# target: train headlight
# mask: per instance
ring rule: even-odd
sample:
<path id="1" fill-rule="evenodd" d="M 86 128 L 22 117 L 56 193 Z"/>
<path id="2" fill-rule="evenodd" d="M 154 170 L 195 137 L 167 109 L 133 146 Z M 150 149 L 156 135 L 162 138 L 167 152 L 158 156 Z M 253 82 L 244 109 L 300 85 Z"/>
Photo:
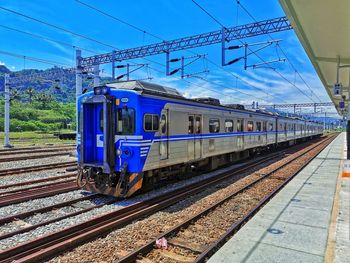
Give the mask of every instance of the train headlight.
<path id="1" fill-rule="evenodd" d="M 102 89 L 102 93 L 103 95 L 107 95 L 109 92 L 109 87 L 105 86 L 103 86 Z"/>
<path id="2" fill-rule="evenodd" d="M 100 87 L 95 87 L 94 90 L 94 94 L 97 95 L 101 95 L 102 93 L 102 88 Z"/>
<path id="3" fill-rule="evenodd" d="M 118 149 L 117 148 L 116 153 L 119 158 L 122 154 L 122 150 L 121 149 Z"/>

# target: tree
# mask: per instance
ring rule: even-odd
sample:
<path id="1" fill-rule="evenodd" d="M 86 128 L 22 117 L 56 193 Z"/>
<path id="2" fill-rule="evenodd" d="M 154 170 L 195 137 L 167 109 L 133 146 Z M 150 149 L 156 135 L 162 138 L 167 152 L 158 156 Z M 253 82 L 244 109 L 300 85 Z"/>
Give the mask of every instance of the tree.
<path id="1" fill-rule="evenodd" d="M 12 88 L 10 96 L 10 102 L 14 101 L 18 101 L 21 99 L 20 92 L 19 94 L 18 90 L 15 89 L 14 91 Z"/>
<path id="2" fill-rule="evenodd" d="M 27 96 L 28 94 L 29 99 L 29 103 L 32 104 L 33 98 L 35 94 L 35 91 L 33 87 L 29 87 L 26 91 Z"/>
<path id="3" fill-rule="evenodd" d="M 50 104 L 53 100 L 53 96 L 51 94 L 43 93 L 45 92 L 41 93 L 37 96 L 37 101 L 40 102 L 41 106 L 41 109 L 49 109 L 49 105 L 47 104 Z"/>

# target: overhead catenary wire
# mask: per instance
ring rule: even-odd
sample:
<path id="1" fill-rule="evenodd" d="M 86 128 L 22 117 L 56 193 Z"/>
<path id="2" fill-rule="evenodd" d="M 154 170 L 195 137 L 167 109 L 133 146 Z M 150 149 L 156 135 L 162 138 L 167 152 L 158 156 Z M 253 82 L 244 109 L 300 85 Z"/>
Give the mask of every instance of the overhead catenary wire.
<path id="1" fill-rule="evenodd" d="M 14 14 L 18 15 L 45 25 L 65 32 L 96 43 L 109 47 L 115 50 L 121 50 L 111 45 L 84 35 L 80 34 L 64 28 L 33 17 L 10 9 L 6 8 L 0 6 L 0 9 L 10 12 Z M 235 90 L 240 93 L 248 96 L 257 98 L 258 99 L 259 98 L 254 96 L 254 95 L 243 92 L 239 89 L 229 88 Z M 220 84 L 204 79 L 203 80 L 214 85 L 222 87 Z M 156 64 L 164 66 L 164 65 L 158 62 L 150 60 L 151 59 L 144 59 L 146 60 Z M 208 88 L 200 86 L 198 86 L 203 88 L 204 89 L 208 89 Z M 227 96 L 232 97 L 232 96 L 225 94 L 225 96 Z M 187 82 L 191 83 L 192 82 L 186 81 Z"/>
<path id="2" fill-rule="evenodd" d="M 147 34 L 157 39 L 162 41 L 166 41 L 166 40 L 159 36 L 155 34 L 145 30 L 128 22 L 108 13 L 91 5 L 79 0 L 75 0 L 76 2 L 85 6 L 99 13 L 111 18 L 128 26 L 134 29 L 143 33 L 143 34 Z M 236 79 L 234 80 L 238 79 L 247 85 L 266 94 L 267 95 L 273 97 L 277 97 L 271 94 L 270 94 L 263 89 L 257 87 L 253 85 L 247 81 L 243 79 L 236 74 L 233 74 L 232 72 L 225 69 L 224 68 L 213 61 L 205 57 L 203 57 L 204 59 L 213 65 L 222 70 L 228 73 L 233 76 Z M 239 89 L 236 89 L 228 87 L 228 89 L 231 89 L 239 91 Z M 190 53 L 198 55 L 197 53 L 190 51 L 189 50 Z M 255 97 L 255 98 L 260 99 L 262 98 Z M 280 100 L 282 99 L 278 97 L 279 101 Z"/>
<path id="3" fill-rule="evenodd" d="M 90 37 L 77 33 L 74 32 L 70 30 L 47 22 L 33 17 L 7 8 L 0 6 L 0 9 L 4 10 L 11 13 L 24 17 L 31 20 L 59 30 L 63 31 L 70 34 L 96 43 L 113 49 L 115 48 L 112 45 L 104 43 L 100 41 Z"/>
<path id="4" fill-rule="evenodd" d="M 96 11 L 97 12 L 102 14 L 119 22 L 133 28 L 138 31 L 139 31 L 144 34 L 147 34 L 151 36 L 160 40 L 162 40 L 161 38 L 156 35 L 151 33 L 136 26 L 130 23 L 115 16 L 101 10 L 93 6 L 79 0 L 75 0 L 75 2 L 76 2 L 87 7 Z"/>
<path id="5" fill-rule="evenodd" d="M 66 46 L 76 49 L 74 48 L 77 48 L 93 54 L 98 54 L 98 53 L 92 50 L 82 47 L 78 46 L 59 40 L 47 37 L 37 34 L 30 32 L 25 31 L 15 28 L 0 24 L 0 27 L 23 34 L 29 35 L 30 36 L 48 41 L 49 41 Z"/>
<path id="6" fill-rule="evenodd" d="M 1 51 L 0 49 L 0 54 L 1 54 L 14 57 L 21 58 L 21 59 L 33 61 L 45 64 L 56 66 L 71 67 L 67 64 L 65 64 L 60 62 L 49 60 L 33 57 L 20 54 L 16 53 L 14 53 L 6 51 Z"/>
<path id="7" fill-rule="evenodd" d="M 311 101 L 315 102 L 312 97 L 311 97 L 307 94 L 305 92 L 290 81 L 281 73 L 275 69 L 271 67 L 268 67 L 278 74 L 278 75 L 289 83 L 300 91 L 304 96 L 308 97 Z M 266 61 L 254 51 L 250 48 L 248 47 L 249 50 L 255 55 L 264 63 L 266 63 Z M 217 19 L 212 15 L 208 16 L 213 19 L 216 22 L 221 26 L 222 26 L 225 28 L 221 22 L 218 23 L 218 19 Z M 210 13 L 202 7 L 201 8 L 201 10 L 205 10 L 206 15 L 207 14 Z M 243 41 L 239 40 L 242 44 L 244 44 Z M 200 6 L 197 2 L 196 4 L 198 6 Z M 192 2 L 196 2 L 193 0 L 192 0 Z M 214 17 L 215 19 L 212 18 Z"/>
<path id="8" fill-rule="evenodd" d="M 282 47 L 277 43 L 276 47 L 278 47 L 281 51 L 284 56 L 292 68 L 302 81 L 309 90 L 310 90 L 311 94 L 314 94 L 317 99 L 321 102 L 321 100 L 317 94 L 316 94 L 305 80 L 300 73 L 295 67 L 288 57 L 286 53 Z M 240 6 L 248 15 L 254 22 L 258 22 L 257 21 L 253 15 L 249 12 L 247 8 L 244 7 L 240 1 L 236 0 L 237 4 L 237 8 Z M 268 35 L 272 41 L 273 40 L 275 39 L 270 35 L 272 34 L 268 34 Z"/>

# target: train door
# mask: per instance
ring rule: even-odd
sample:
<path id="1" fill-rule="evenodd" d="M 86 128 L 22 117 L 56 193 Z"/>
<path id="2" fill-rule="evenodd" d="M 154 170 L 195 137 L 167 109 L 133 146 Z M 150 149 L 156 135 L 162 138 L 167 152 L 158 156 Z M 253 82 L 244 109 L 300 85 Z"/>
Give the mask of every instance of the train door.
<path id="1" fill-rule="evenodd" d="M 237 119 L 237 135 L 238 133 L 237 140 L 237 148 L 241 150 L 245 149 L 244 148 L 244 124 L 243 119 Z"/>
<path id="2" fill-rule="evenodd" d="M 287 122 L 284 122 L 283 126 L 284 125 L 283 127 L 284 131 L 284 140 L 287 140 Z"/>
<path id="3" fill-rule="evenodd" d="M 265 121 L 263 121 L 263 137 L 262 135 L 263 139 L 263 144 L 267 144 L 268 139 L 267 130 L 267 122 Z"/>
<path id="4" fill-rule="evenodd" d="M 275 122 L 275 139 L 276 145 L 279 141 L 278 142 L 279 137 L 279 125 L 280 125 L 278 120 L 276 117 Z"/>
<path id="5" fill-rule="evenodd" d="M 83 105 L 83 141 L 82 139 L 83 156 L 82 157 L 85 163 L 103 163 L 103 132 L 104 124 L 103 103 L 87 103 Z"/>
<path id="6" fill-rule="evenodd" d="M 202 158 L 202 140 L 201 136 L 202 130 L 202 120 L 201 115 L 195 115 L 194 118 L 195 118 L 194 127 L 194 155 L 195 159 L 199 159 Z"/>
<path id="7" fill-rule="evenodd" d="M 115 165 L 115 153 L 114 142 L 115 126 L 113 104 L 111 100 L 107 98 L 97 98 L 93 97 L 83 103 L 83 111 L 81 141 L 81 162 L 91 164 L 96 167 L 102 168 L 104 173 L 110 173 Z"/>
<path id="8" fill-rule="evenodd" d="M 169 134 L 168 115 L 168 109 L 163 109 L 165 110 L 162 110 L 160 121 L 160 140 L 159 145 L 160 159 L 163 160 L 168 159 L 169 151 L 169 143 L 168 138 Z"/>
<path id="9" fill-rule="evenodd" d="M 294 135 L 293 134 L 294 138 L 296 138 L 297 133 L 296 135 L 297 124 L 294 123 L 293 125 L 293 129 Z"/>
<path id="10" fill-rule="evenodd" d="M 189 137 L 188 144 L 188 149 L 187 147 L 188 155 L 188 160 L 190 161 L 195 159 L 195 148 L 194 131 L 194 115 L 188 115 L 188 134 L 190 138 Z"/>

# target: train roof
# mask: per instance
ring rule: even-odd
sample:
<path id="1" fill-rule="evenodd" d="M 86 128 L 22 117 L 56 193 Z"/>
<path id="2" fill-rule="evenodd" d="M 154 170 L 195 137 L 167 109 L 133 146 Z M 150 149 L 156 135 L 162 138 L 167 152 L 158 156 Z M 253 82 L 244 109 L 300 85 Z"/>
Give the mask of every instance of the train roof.
<path id="1" fill-rule="evenodd" d="M 121 81 L 109 83 L 105 84 L 112 88 L 126 90 L 133 90 L 138 92 L 141 94 L 146 94 L 167 97 L 171 98 L 184 100 L 202 104 L 220 107 L 227 109 L 232 109 L 241 111 L 247 113 L 256 113 L 261 114 L 272 117 L 280 117 L 290 119 L 294 119 L 305 120 L 305 119 L 282 116 L 273 112 L 268 111 L 264 110 L 251 110 L 245 109 L 243 105 L 237 104 L 228 104 L 224 105 L 217 99 L 212 98 L 208 97 L 204 98 L 196 98 L 190 99 L 185 97 L 178 91 L 174 88 L 167 87 L 162 85 L 152 83 L 140 80 L 135 80 L 131 81 Z M 313 122 L 312 120 L 308 122 Z"/>
<path id="2" fill-rule="evenodd" d="M 164 96 L 180 98 L 184 98 L 182 94 L 176 90 L 176 89 L 160 85 L 147 82 L 143 81 L 124 81 L 122 82 L 118 82 L 107 84 L 109 86 L 113 88 L 119 89 L 123 89 L 139 91 L 143 94 L 163 95 Z"/>

